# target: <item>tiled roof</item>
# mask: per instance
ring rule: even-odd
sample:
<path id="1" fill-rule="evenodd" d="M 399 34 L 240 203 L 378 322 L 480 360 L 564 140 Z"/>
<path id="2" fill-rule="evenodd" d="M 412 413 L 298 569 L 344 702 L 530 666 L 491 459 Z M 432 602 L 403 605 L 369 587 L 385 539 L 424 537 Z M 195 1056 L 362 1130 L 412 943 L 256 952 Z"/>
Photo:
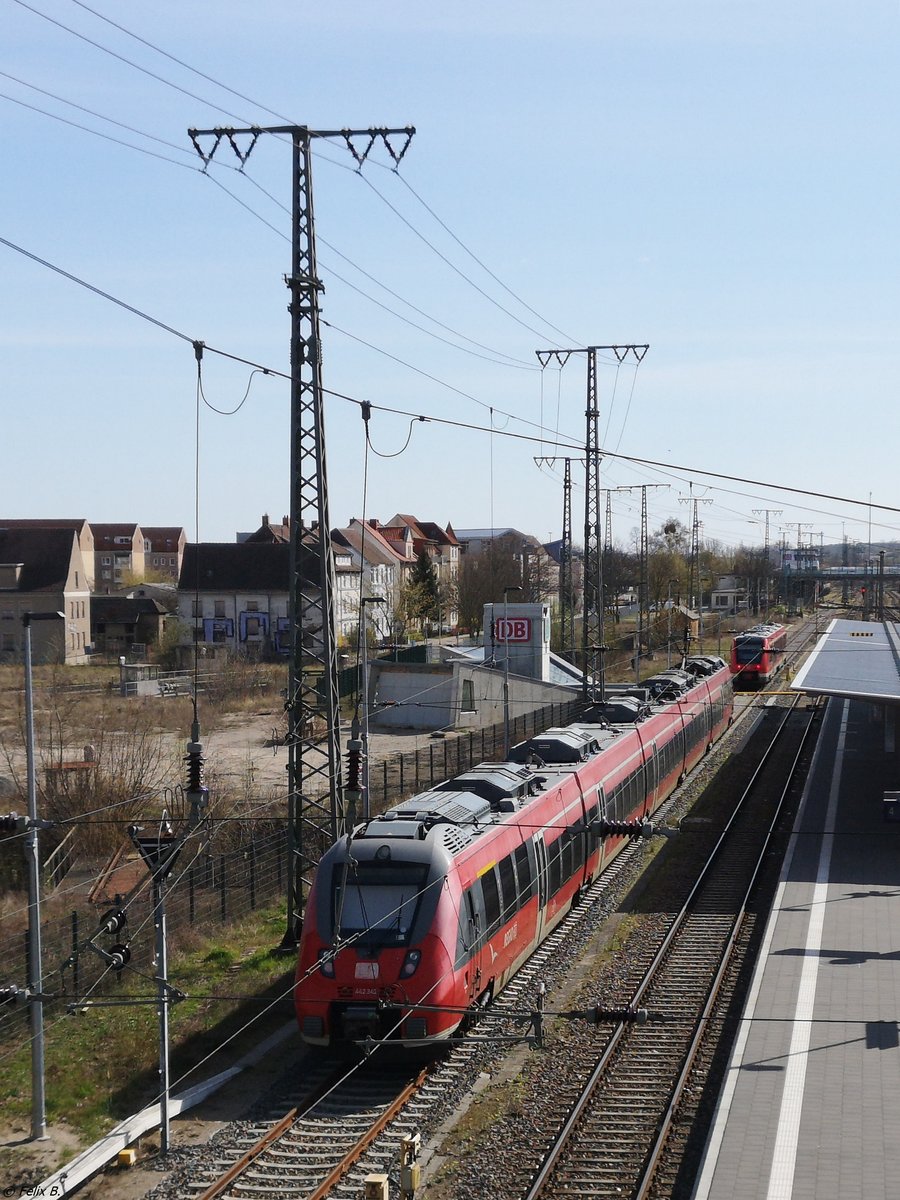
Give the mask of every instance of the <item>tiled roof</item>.
<path id="1" fill-rule="evenodd" d="M 95 550 L 99 550 L 115 546 L 115 537 L 126 537 L 131 543 L 140 531 L 138 525 L 134 523 L 119 523 L 95 524 L 91 523 L 91 528 L 94 535 Z"/>
<path id="2" fill-rule="evenodd" d="M 0 530 L 7 529 L 34 529 L 47 528 L 73 529 L 80 533 L 88 523 L 85 518 L 75 519 L 0 519 Z"/>
<path id="3" fill-rule="evenodd" d="M 73 550 L 77 540 L 74 528 L 58 528 L 0 529 L 0 564 L 23 564 L 16 590 L 20 592 L 58 591 L 63 588 L 68 578 Z"/>
<path id="4" fill-rule="evenodd" d="M 290 584 L 290 545 L 282 543 L 245 543 L 190 543 L 186 544 L 179 581 L 179 590 L 190 591 L 199 586 L 200 591 L 251 591 L 258 590 L 288 592 Z"/>
<path id="5" fill-rule="evenodd" d="M 156 552 L 177 551 L 184 533 L 183 527 L 158 527 L 140 526 L 145 539 L 150 540 L 152 551 Z"/>

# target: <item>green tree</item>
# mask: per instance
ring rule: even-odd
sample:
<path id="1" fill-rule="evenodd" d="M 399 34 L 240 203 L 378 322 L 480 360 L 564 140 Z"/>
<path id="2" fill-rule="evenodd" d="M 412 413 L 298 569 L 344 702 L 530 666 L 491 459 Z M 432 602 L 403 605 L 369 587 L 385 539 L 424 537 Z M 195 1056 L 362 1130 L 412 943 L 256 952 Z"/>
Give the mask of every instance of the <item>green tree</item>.
<path id="1" fill-rule="evenodd" d="M 407 602 L 410 617 L 422 624 L 437 619 L 440 599 L 438 580 L 436 570 L 427 552 L 423 549 L 418 553 L 416 562 L 410 574 Z"/>

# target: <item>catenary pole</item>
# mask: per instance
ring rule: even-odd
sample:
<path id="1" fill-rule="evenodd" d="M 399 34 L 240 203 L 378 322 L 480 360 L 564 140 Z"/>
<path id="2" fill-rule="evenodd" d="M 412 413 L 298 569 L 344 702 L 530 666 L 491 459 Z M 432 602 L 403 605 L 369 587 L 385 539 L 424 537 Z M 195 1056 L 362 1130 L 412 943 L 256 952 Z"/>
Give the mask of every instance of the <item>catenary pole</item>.
<path id="1" fill-rule="evenodd" d="M 604 609 L 602 537 L 600 510 L 600 475 L 599 414 L 597 388 L 597 356 L 600 351 L 613 352 L 619 365 L 631 356 L 638 365 L 649 349 L 648 345 L 625 344 L 617 345 L 609 344 L 570 349 L 538 350 L 536 356 L 543 369 L 552 361 L 562 368 L 573 354 L 585 354 L 587 361 L 587 378 L 585 460 L 586 472 L 584 538 L 582 628 L 583 698 L 588 701 L 592 685 L 599 684 L 599 702 L 605 702 L 603 626 Z"/>
<path id="2" fill-rule="evenodd" d="M 375 145 L 383 147 L 398 167 L 415 132 L 414 127 L 318 130 L 301 125 L 187 131 L 206 168 L 221 145 L 231 148 L 243 167 L 262 133 L 290 138 L 292 149 L 292 233 L 291 272 L 285 279 L 291 296 L 291 514 L 289 623 L 291 639 L 288 693 L 288 846 L 287 925 L 281 946 L 287 951 L 297 945 L 304 904 L 315 866 L 328 845 L 347 830 L 341 764 L 335 611 L 335 578 L 330 543 L 320 328 L 320 296 L 324 288 L 317 271 L 312 180 L 312 142 L 319 140 L 342 140 L 361 169 Z"/>

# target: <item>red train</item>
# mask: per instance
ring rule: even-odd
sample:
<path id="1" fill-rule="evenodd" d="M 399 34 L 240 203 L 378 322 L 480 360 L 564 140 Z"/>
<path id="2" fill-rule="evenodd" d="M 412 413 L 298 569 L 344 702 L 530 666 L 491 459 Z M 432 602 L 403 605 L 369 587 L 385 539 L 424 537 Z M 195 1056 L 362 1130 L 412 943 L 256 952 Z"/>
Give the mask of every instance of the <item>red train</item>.
<path id="1" fill-rule="evenodd" d="M 733 704 L 731 675 L 722 658 L 688 659 L 683 670 L 662 674 L 656 701 L 625 696 L 589 711 L 581 722 L 541 734 L 513 748 L 510 762 L 480 765 L 377 816 L 331 847 L 319 864 L 308 899 L 295 982 L 295 1006 L 303 1041 L 317 1045 L 375 1039 L 418 1048 L 450 1038 L 470 1009 L 497 993 L 621 848 L 629 835 L 604 829 L 606 822 L 639 821 L 651 815 L 730 723 Z"/>
<path id="2" fill-rule="evenodd" d="M 744 687 L 757 687 L 770 681 L 783 665 L 787 641 L 787 628 L 778 624 L 760 624 L 736 635 L 732 643 L 730 667 L 736 683 Z"/>

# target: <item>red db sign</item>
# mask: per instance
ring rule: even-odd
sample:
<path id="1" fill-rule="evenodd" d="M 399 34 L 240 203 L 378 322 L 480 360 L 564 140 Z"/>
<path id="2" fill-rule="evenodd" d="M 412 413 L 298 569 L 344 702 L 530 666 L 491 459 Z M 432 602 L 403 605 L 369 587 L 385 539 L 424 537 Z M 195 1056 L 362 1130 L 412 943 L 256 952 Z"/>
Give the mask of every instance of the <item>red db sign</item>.
<path id="1" fill-rule="evenodd" d="M 529 642 L 531 637 L 531 618 L 517 617 L 519 618 L 496 618 L 495 623 L 494 636 L 496 642 Z"/>

